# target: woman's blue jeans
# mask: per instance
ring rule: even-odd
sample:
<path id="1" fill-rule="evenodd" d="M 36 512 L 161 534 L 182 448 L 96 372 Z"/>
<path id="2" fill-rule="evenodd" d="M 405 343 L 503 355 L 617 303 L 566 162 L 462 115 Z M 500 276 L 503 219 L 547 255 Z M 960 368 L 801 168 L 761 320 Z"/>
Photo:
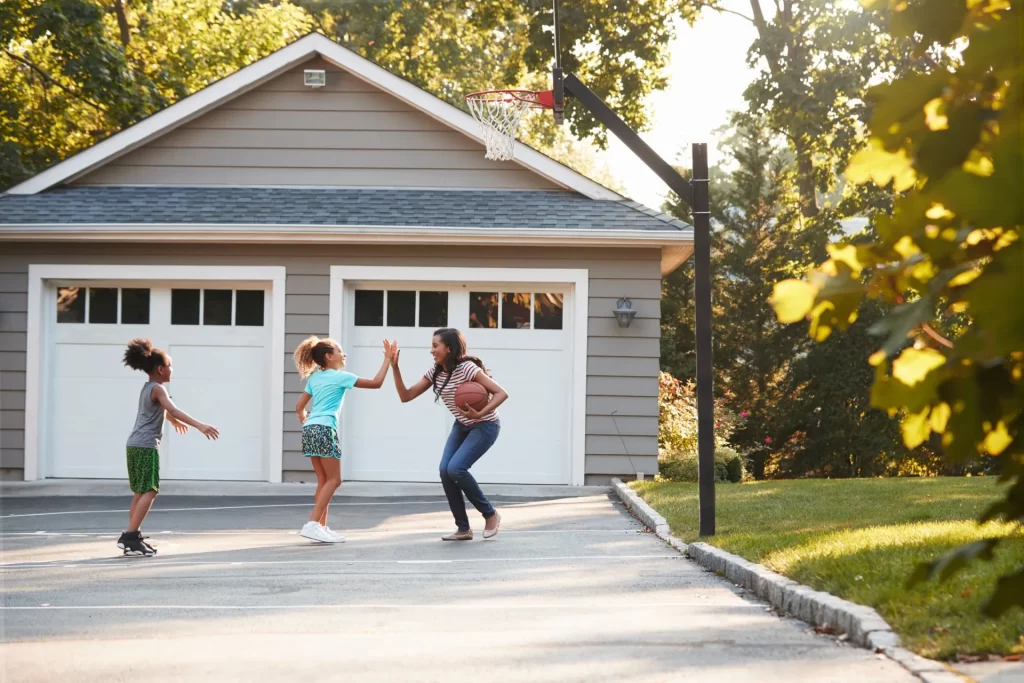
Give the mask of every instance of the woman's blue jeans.
<path id="1" fill-rule="evenodd" d="M 500 423 L 496 421 L 480 423 L 467 427 L 456 420 L 448 438 L 440 464 L 439 471 L 444 490 L 459 531 L 468 531 L 470 527 L 463 494 L 487 520 L 496 513 L 494 508 L 483 493 L 475 479 L 469 472 L 470 468 L 484 455 L 495 442 L 500 431 Z"/>

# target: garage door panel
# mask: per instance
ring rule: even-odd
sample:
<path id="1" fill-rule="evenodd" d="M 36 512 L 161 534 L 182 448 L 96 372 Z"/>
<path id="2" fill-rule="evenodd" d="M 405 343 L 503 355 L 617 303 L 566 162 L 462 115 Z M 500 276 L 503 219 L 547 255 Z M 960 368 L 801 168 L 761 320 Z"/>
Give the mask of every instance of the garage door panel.
<path id="1" fill-rule="evenodd" d="M 167 388 L 175 404 L 197 419 L 216 426 L 220 432 L 220 439 L 210 441 L 192 428 L 187 435 L 170 434 L 166 440 L 166 465 L 163 469 L 167 478 L 188 479 L 263 479 L 262 454 L 266 427 L 264 397 L 266 366 L 264 349 L 260 347 L 188 345 L 177 344 L 168 349 L 174 360 L 174 375 Z"/>
<path id="2" fill-rule="evenodd" d="M 426 395 L 413 402 L 402 404 L 393 388 L 393 380 L 389 377 L 381 390 L 353 389 L 345 399 L 343 429 L 343 468 L 346 478 L 374 481 L 438 481 L 437 466 L 449 426 L 443 412 L 433 404 L 432 396 Z M 348 370 L 362 377 L 371 377 L 376 374 L 383 357 L 377 348 L 355 347 L 350 351 Z M 422 347 L 402 350 L 403 378 L 408 385 L 417 381 L 429 366 L 428 348 Z"/>
<path id="3" fill-rule="evenodd" d="M 565 354 L 560 351 L 532 351 L 527 354 L 514 350 L 490 350 L 483 359 L 493 377 L 509 393 L 510 399 L 498 409 L 503 427 L 497 443 L 473 468 L 478 480 L 499 483 L 564 483 L 568 480 L 567 433 L 568 396 L 564 392 L 568 370 L 565 364 Z M 553 393 L 541 398 L 538 393 L 545 387 L 553 388 Z"/>
<path id="4" fill-rule="evenodd" d="M 123 345 L 80 345 L 56 344 L 53 360 L 53 371 L 57 389 L 53 392 L 50 407 L 52 417 L 45 438 L 49 439 L 53 477 L 87 477 L 122 478 L 126 476 L 125 443 L 134 425 L 140 392 L 146 380 L 145 376 L 120 364 Z M 102 404 L 102 410 L 92 410 L 98 403 Z"/>

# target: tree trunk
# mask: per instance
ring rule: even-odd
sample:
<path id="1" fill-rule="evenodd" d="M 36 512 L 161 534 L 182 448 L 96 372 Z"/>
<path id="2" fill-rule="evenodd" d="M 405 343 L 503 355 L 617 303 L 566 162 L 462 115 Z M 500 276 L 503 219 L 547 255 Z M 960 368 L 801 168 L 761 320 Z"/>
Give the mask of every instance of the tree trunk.
<path id="1" fill-rule="evenodd" d="M 126 14 L 126 4 L 127 0 L 113 0 L 113 11 L 115 12 L 120 32 L 120 39 L 123 46 L 126 47 L 130 44 L 130 28 Z"/>
<path id="2" fill-rule="evenodd" d="M 820 212 L 817 201 L 813 161 L 805 143 L 797 138 L 794 145 L 797 159 L 797 184 L 799 195 L 802 215 L 807 218 L 816 217 Z"/>

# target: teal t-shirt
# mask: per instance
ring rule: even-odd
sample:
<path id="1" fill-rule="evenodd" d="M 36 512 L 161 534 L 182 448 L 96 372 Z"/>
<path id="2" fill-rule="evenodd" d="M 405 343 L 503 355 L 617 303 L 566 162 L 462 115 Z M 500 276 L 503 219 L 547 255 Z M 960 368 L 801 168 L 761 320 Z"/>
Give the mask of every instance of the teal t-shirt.
<path id="1" fill-rule="evenodd" d="M 351 373 L 330 369 L 314 372 L 306 382 L 305 392 L 312 396 L 312 404 L 305 425 L 323 425 L 337 429 L 337 418 L 341 408 L 346 391 L 354 386 L 358 377 Z"/>

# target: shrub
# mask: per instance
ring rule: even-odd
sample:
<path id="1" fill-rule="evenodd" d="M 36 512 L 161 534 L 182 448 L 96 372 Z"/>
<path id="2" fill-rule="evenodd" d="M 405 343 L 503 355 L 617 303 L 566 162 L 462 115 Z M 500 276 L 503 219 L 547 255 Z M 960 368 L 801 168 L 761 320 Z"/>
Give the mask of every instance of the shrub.
<path id="1" fill-rule="evenodd" d="M 659 464 L 660 477 L 665 480 L 679 482 L 698 482 L 698 458 L 695 450 L 682 450 L 664 454 Z M 715 479 L 719 482 L 742 482 L 746 475 L 746 471 L 744 459 L 736 450 L 728 447 L 718 447 L 715 452 Z"/>

